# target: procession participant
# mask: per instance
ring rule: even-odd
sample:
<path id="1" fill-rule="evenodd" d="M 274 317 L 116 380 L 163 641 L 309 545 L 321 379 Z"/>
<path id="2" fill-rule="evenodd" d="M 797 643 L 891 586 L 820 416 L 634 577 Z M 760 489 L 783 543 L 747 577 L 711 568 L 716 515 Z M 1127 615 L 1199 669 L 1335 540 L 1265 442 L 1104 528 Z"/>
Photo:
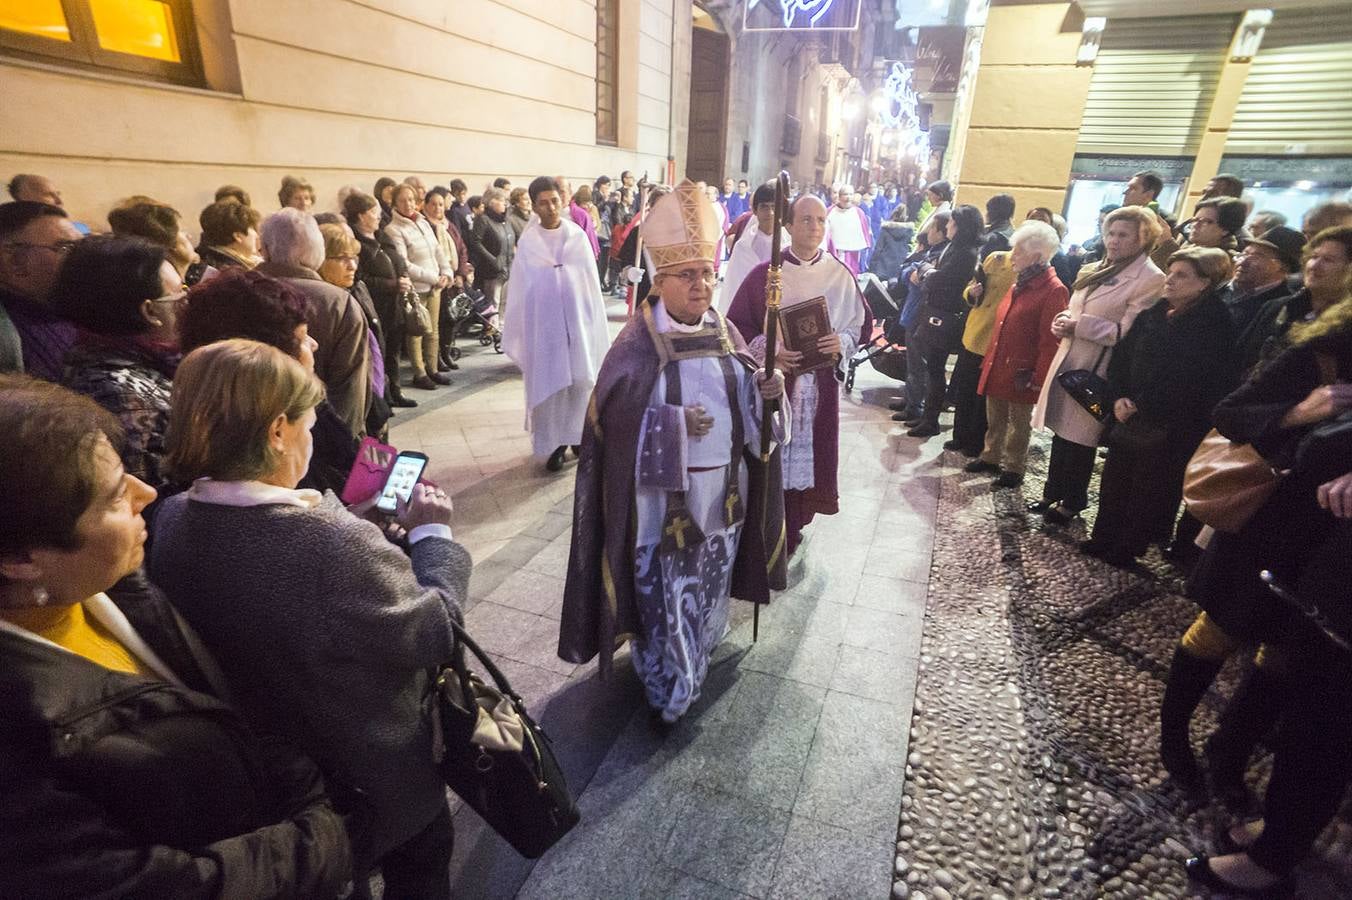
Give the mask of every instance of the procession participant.
<path id="1" fill-rule="evenodd" d="M 873 246 L 873 236 L 867 214 L 857 206 L 853 205 L 853 191 L 848 185 L 838 190 L 836 203 L 827 214 L 825 230 L 828 251 L 847 266 L 851 274 L 857 276 L 861 270 L 861 254 Z"/>
<path id="2" fill-rule="evenodd" d="M 770 259 L 773 231 L 775 185 L 772 181 L 758 186 L 754 194 L 752 207 L 757 227 L 737 241 L 733 248 L 720 290 L 717 306 L 720 312 L 726 313 L 743 282 L 752 269 Z M 787 246 L 788 240 L 786 235 L 782 242 Z"/>
<path id="3" fill-rule="evenodd" d="M 788 391 L 797 439 L 784 448 L 783 466 L 788 550 L 791 555 L 801 541 L 801 531 L 816 514 L 832 515 L 840 511 L 837 484 L 840 388 L 829 367 L 795 376 L 794 367 L 800 360 L 800 353 L 781 349 L 779 357 L 789 378 Z M 822 201 L 807 194 L 791 206 L 787 230 L 792 242 L 782 268 L 782 311 L 820 296 L 826 299 L 831 331 L 819 337 L 818 350 L 837 358 L 848 358 L 866 339 L 872 323 L 871 313 L 846 264 L 819 249 L 828 214 Z M 765 290 L 769 267 L 762 263 L 746 277 L 731 304 L 728 316 L 756 355 L 764 353 Z"/>
<path id="4" fill-rule="evenodd" d="M 708 198 L 716 219 L 719 231 L 718 240 L 715 250 L 715 273 L 717 274 L 726 255 L 726 233 L 729 227 L 730 219 L 726 208 L 721 200 L 717 188 L 713 186 L 706 186 L 705 193 Z"/>
<path id="5" fill-rule="evenodd" d="M 547 470 L 559 471 L 567 448 L 580 446 L 589 397 L 608 344 L 606 317 L 595 261 L 585 232 L 562 214 L 564 200 L 552 178 L 542 176 L 530 182 L 529 195 L 540 226 L 526 229 L 516 249 L 511 277 L 506 286 L 507 309 L 503 332 L 503 350 L 523 371 L 527 411 L 525 425 L 532 435 L 533 451 L 537 457 L 547 457 Z"/>
<path id="6" fill-rule="evenodd" d="M 619 643 L 632 637 L 632 659 L 657 723 L 674 724 L 698 698 L 712 651 L 727 630 L 730 595 L 756 603 L 768 602 L 770 588 L 784 588 L 783 520 L 776 451 L 765 468 L 758 459 L 763 400 L 783 395 L 784 376 L 757 371 L 741 337 L 711 308 L 718 226 L 704 194 L 687 179 L 650 210 L 644 224 L 645 248 L 657 269 L 651 303 L 639 307 L 606 356 L 589 410 L 576 486 L 572 546 L 560 626 L 559 657 L 580 664 L 598 655 L 603 676 Z M 773 421 L 780 438 L 787 434 L 787 419 Z"/>

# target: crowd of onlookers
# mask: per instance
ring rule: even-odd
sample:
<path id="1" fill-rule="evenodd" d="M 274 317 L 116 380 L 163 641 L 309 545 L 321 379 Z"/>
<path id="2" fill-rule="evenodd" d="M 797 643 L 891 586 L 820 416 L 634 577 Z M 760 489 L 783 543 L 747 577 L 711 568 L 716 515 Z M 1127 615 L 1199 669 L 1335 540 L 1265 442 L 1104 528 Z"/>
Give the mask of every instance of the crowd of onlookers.
<path id="1" fill-rule="evenodd" d="M 473 198 L 461 179 L 427 189 L 417 176 L 340 191 L 336 213 L 314 213 L 315 191 L 303 178 L 284 178 L 276 211 L 264 216 L 244 189 L 225 184 L 198 216 L 198 240 L 191 239 L 180 211 L 147 195 L 129 196 L 108 212 L 106 229 L 72 221 L 49 178 L 21 174 L 0 211 L 0 486 L 0 759 L 0 896 L 27 896 L 41 883 L 60 896 L 366 896 L 369 873 L 380 870 L 388 897 L 448 897 L 452 832 L 437 730 L 427 711 L 431 672 L 450 662 L 471 560 L 451 536 L 451 502 L 443 490 L 421 481 L 392 517 L 373 512 L 373 497 L 346 506 L 337 498 L 357 463 L 388 466 L 382 440 L 395 409 L 416 404 L 403 393 L 448 384 L 456 320 L 443 312 L 464 293 L 492 308 L 501 305 L 518 234 L 531 222 L 531 201 L 502 178 Z M 616 191 L 556 183 L 575 223 L 590 235 L 599 275 L 611 265 L 601 244 L 632 219 L 628 173 Z"/>
<path id="2" fill-rule="evenodd" d="M 49 179 L 21 174 L 0 209 L 0 478 L 0 709 L 0 755 L 0 895 L 46 880 L 68 893 L 193 894 L 228 883 L 237 896 L 340 894 L 380 867 L 389 896 L 443 896 L 452 836 L 431 724 L 423 713 L 429 668 L 447 661 L 471 563 L 451 537 L 450 501 L 440 489 L 421 484 L 391 522 L 335 498 L 364 449 L 411 396 L 449 384 L 464 302 L 478 303 L 486 336 L 499 322 L 517 241 L 532 221 L 531 197 L 502 177 L 473 197 L 463 179 L 428 188 L 418 176 L 340 191 L 335 212 L 314 214 L 314 188 L 288 176 L 266 217 L 242 188 L 225 184 L 200 213 L 194 241 L 177 209 L 143 194 L 109 210 L 106 231 L 69 220 Z M 1328 202 L 1309 211 L 1297 231 L 1272 212 L 1249 213 L 1239 179 L 1217 175 L 1184 222 L 1159 209 L 1160 176 L 1139 172 L 1084 246 L 1066 248 L 1063 217 L 996 194 L 981 208 L 957 203 L 946 181 L 828 192 L 826 203 L 859 207 L 872 238 L 905 223 L 906 256 L 866 261 L 896 303 L 886 338 L 906 348 L 905 390 L 893 409 L 915 438 L 941 433 L 940 414 L 954 409 L 950 448 L 1001 489 L 1021 486 L 1033 427 L 1054 433 L 1042 496 L 1028 508 L 1059 529 L 1089 509 L 1094 468 L 1106 446 L 1094 523 L 1082 552 L 1129 568 L 1155 544 L 1191 573 L 1190 591 L 1205 611 L 1179 641 L 1161 714 L 1161 757 L 1176 782 L 1196 795 L 1212 790 L 1239 814 L 1260 808 L 1243 780 L 1251 754 L 1265 738 L 1277 753 L 1262 825 L 1234 829 L 1226 856 L 1193 864 L 1195 875 L 1243 887 L 1269 887 L 1292 869 L 1333 814 L 1352 771 L 1352 659 L 1325 634 L 1346 622 L 1352 553 L 1352 204 Z M 1269 500 L 1240 528 L 1220 531 L 1179 510 L 1190 460 L 1212 427 L 1283 473 Z M 554 179 L 573 222 L 587 234 L 603 287 L 619 292 L 638 279 L 639 208 L 663 192 L 625 173 L 576 188 Z M 1224 661 L 1244 648 L 1256 659 L 1208 746 L 1205 772 L 1193 755 L 1188 722 Z M 732 246 L 760 206 L 747 182 L 706 186 Z M 1259 577 L 1264 569 L 1323 616 L 1317 620 L 1280 599 Z"/>
<path id="3" fill-rule="evenodd" d="M 1204 610 L 1179 642 L 1161 711 L 1161 758 L 1173 781 L 1194 797 L 1217 796 L 1243 821 L 1222 839 L 1222 856 L 1190 860 L 1189 874 L 1221 891 L 1277 889 L 1335 814 L 1352 773 L 1352 703 L 1346 693 L 1352 657 L 1337 641 L 1352 638 L 1352 227 L 1352 203 L 1328 202 L 1308 210 L 1298 231 L 1270 210 L 1250 213 L 1241 179 L 1222 174 L 1211 180 L 1186 220 L 1176 223 L 1156 203 L 1164 181 L 1154 172 L 1140 172 L 1127 183 L 1122 202 L 1102 208 L 1098 234 L 1083 246 L 1065 249 L 1065 221 L 1047 208 L 1028 209 L 1019 225 L 1013 196 L 995 195 L 984 208 L 955 204 L 947 182 L 931 183 L 911 254 L 884 277 L 900 311 L 886 335 L 905 344 L 907 377 L 894 414 L 916 438 L 940 434 L 940 412 L 953 408 L 952 436 L 943 446 L 970 457 L 965 472 L 991 475 L 995 488 L 1016 488 L 1023 483 L 1031 429 L 1053 432 L 1042 497 L 1027 508 L 1054 529 L 1069 525 L 1089 509 L 1094 466 L 1105 453 L 1092 529 L 1078 550 L 1115 567 L 1134 568 L 1152 544 L 1188 573 L 1190 594 Z M 1243 523 L 1213 528 L 1180 507 L 1193 457 L 1213 427 L 1223 445 L 1252 448 L 1258 469 L 1273 473 L 1271 496 Z M 1207 745 L 1205 770 L 1194 756 L 1190 719 L 1226 659 L 1243 648 L 1256 657 Z M 1256 748 L 1265 739 L 1275 752 L 1272 778 L 1260 803 L 1244 780 Z M 1284 588 L 1269 589 L 1264 570 Z"/>

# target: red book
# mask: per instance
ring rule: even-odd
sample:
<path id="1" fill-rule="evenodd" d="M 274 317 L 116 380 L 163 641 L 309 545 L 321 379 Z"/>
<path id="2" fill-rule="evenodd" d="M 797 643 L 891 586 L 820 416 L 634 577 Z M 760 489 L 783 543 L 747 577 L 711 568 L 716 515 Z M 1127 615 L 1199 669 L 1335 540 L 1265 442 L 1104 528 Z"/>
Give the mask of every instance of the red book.
<path id="1" fill-rule="evenodd" d="M 795 374 L 833 366 L 839 357 L 835 354 L 824 354 L 817 348 L 821 338 L 833 334 L 830 323 L 825 296 L 820 296 L 782 308 L 779 315 L 784 344 L 787 350 L 803 353 L 802 362 L 795 368 Z"/>

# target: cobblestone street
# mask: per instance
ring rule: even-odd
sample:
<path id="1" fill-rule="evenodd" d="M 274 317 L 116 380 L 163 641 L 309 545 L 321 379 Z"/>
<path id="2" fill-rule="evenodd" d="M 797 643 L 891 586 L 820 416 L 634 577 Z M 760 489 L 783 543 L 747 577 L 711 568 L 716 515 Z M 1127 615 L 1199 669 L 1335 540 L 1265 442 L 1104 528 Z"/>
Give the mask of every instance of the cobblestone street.
<path id="1" fill-rule="evenodd" d="M 1046 445 L 1035 443 L 1023 491 L 996 491 L 939 448 L 947 433 L 923 443 L 903 437 L 885 412 L 894 385 L 866 368 L 841 410 L 841 514 L 814 523 L 790 570 L 790 588 L 762 613 L 760 641 L 751 641 L 750 607 L 740 602 L 697 706 L 669 736 L 652 733 L 638 683 L 621 655 L 611 682 L 598 681 L 594 665 L 575 667 L 554 655 L 571 520 L 572 465 L 554 476 L 530 460 L 516 369 L 489 349 L 468 345 L 455 384 L 402 416 L 392 443 L 430 454 L 429 475 L 455 493 L 455 533 L 476 558 L 467 623 L 551 734 L 584 814 L 579 827 L 539 862 L 523 861 L 467 809 L 457 807 L 454 873 L 457 896 L 498 898 L 949 897 L 1187 897 L 1181 859 L 1206 845 L 1219 821 L 1212 810 L 1189 811 L 1162 783 L 1155 746 L 1157 709 L 1172 646 L 1195 613 L 1173 569 L 1152 553 L 1144 569 L 1128 574 L 1083 557 L 1073 548 L 1083 524 L 1057 533 L 1023 510 L 1041 484 Z M 1326 841 L 1302 871 L 1302 897 L 1339 897 L 1351 882 L 1345 847 Z M 1234 686 L 1233 666 L 1197 715 L 1197 737 L 1213 726 L 1220 697 Z M 612 329 L 618 330 L 624 308 L 611 306 Z"/>

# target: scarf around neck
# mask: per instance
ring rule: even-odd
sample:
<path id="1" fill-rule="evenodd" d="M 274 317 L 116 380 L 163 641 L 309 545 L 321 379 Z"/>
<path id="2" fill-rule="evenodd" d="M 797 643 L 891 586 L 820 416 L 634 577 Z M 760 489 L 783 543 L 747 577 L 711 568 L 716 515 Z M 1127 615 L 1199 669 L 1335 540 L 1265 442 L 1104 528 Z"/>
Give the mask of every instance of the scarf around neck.
<path id="1" fill-rule="evenodd" d="M 1120 274 L 1148 252 L 1144 249 L 1134 256 L 1109 264 L 1106 259 L 1098 266 L 1091 271 L 1085 272 L 1077 278 L 1072 288 L 1072 292 L 1084 290 L 1090 293 L 1099 286 L 1116 278 Z"/>

